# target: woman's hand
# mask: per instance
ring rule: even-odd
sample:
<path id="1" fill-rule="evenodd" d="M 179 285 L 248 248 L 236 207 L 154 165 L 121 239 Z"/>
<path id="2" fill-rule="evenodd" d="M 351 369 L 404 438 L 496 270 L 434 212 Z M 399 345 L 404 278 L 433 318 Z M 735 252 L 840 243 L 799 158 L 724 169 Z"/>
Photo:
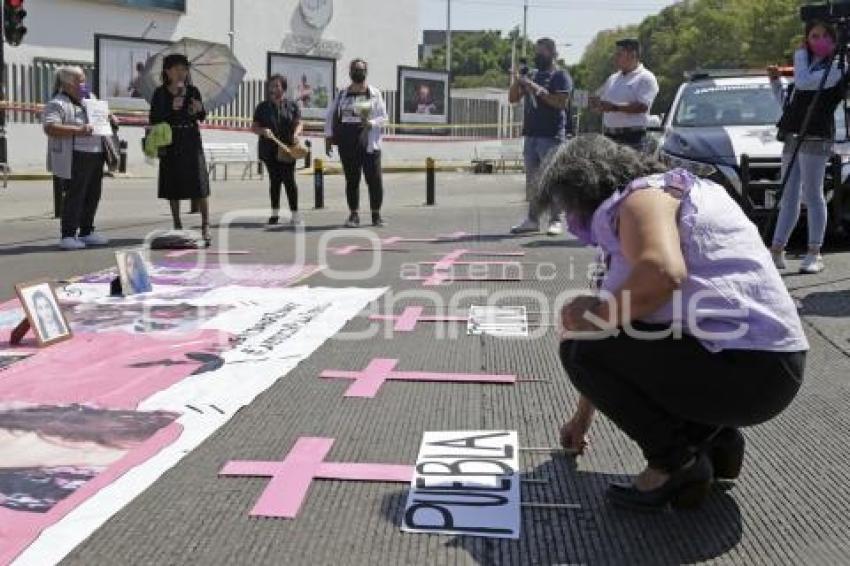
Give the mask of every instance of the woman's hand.
<path id="1" fill-rule="evenodd" d="M 781 75 L 778 65 L 771 65 L 767 67 L 767 73 L 770 80 L 776 80 L 780 79 Z"/>
<path id="2" fill-rule="evenodd" d="M 583 454 L 588 445 L 587 438 L 587 434 L 592 423 L 593 418 L 592 414 L 588 415 L 582 415 L 577 413 L 561 427 L 560 434 L 560 441 L 561 445 L 565 450 L 574 451 L 578 454 Z"/>
<path id="3" fill-rule="evenodd" d="M 560 433 L 560 438 L 561 446 L 566 450 L 575 450 L 579 455 L 583 453 L 588 444 L 586 437 L 593 420 L 595 413 L 595 408 L 589 400 L 582 395 L 579 399 L 576 410 L 572 418 L 562 426 Z"/>
<path id="4" fill-rule="evenodd" d="M 83 136 L 90 136 L 93 134 L 94 128 L 91 124 L 84 124 L 79 127 L 78 135 Z"/>
<path id="5" fill-rule="evenodd" d="M 561 313 L 561 323 L 563 334 L 583 332 L 592 332 L 602 330 L 601 328 L 589 320 L 587 315 L 602 303 L 599 298 L 595 296 L 583 296 L 575 299 L 563 307 Z"/>
<path id="6" fill-rule="evenodd" d="M 264 128 L 261 132 L 261 136 L 268 139 L 272 139 L 274 136 L 274 134 L 271 129 L 267 128 Z"/>

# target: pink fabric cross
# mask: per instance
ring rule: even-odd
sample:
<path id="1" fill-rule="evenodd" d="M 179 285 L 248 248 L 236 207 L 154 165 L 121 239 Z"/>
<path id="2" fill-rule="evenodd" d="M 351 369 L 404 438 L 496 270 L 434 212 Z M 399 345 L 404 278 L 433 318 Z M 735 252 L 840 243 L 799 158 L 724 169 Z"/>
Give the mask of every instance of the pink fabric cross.
<path id="1" fill-rule="evenodd" d="M 281 462 L 253 461 L 230 461 L 219 471 L 219 476 L 234 477 L 271 477 L 270 481 L 250 512 L 250 516 L 292 519 L 296 517 L 314 479 L 409 483 L 414 476 L 415 466 L 405 465 L 354 463 L 333 463 L 324 461 L 334 442 L 331 438 L 301 437 Z"/>
<path id="2" fill-rule="evenodd" d="M 381 387 L 387 380 L 402 381 L 473 383 L 488 383 L 511 384 L 516 383 L 517 377 L 512 375 L 439 373 L 416 371 L 393 371 L 399 360 L 378 358 L 372 360 L 364 370 L 360 372 L 333 370 L 326 370 L 320 374 L 320 378 L 338 378 L 356 380 L 345 393 L 345 397 L 374 398 Z"/>

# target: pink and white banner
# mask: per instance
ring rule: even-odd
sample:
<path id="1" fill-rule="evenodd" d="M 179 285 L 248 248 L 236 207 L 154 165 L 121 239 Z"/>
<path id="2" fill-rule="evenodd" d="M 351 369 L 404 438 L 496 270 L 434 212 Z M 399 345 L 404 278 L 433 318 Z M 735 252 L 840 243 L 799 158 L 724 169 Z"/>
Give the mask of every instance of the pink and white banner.
<path id="1" fill-rule="evenodd" d="M 75 334 L 73 339 L 46 349 L 37 349 L 29 336 L 21 347 L 0 347 L 0 564 L 54 564 L 228 420 L 340 330 L 344 324 L 382 294 L 385 289 L 282 288 L 311 271 L 290 266 L 241 266 L 238 273 L 226 273 L 223 267 L 202 268 L 189 277 L 173 264 L 152 270 L 155 292 L 126 298 L 108 298 L 110 274 L 99 274 L 59 288 L 57 293 Z M 0 343 L 8 343 L 9 333 L 23 315 L 16 301 L 0 306 Z"/>

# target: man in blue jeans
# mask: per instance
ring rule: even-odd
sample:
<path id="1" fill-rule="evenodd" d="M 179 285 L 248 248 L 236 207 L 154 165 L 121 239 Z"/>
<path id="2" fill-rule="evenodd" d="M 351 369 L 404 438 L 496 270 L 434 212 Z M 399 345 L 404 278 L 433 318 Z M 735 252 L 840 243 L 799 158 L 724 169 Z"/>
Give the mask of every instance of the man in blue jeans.
<path id="1" fill-rule="evenodd" d="M 536 69 L 534 73 L 530 73 L 527 68 L 522 68 L 515 75 L 509 93 L 509 99 L 512 105 L 524 99 L 524 124 L 523 128 L 526 181 L 529 187 L 527 194 L 536 196 L 538 175 L 544 161 L 566 139 L 567 112 L 573 81 L 567 72 L 556 67 L 557 54 L 554 40 L 542 37 L 536 44 L 534 61 Z M 532 196 L 529 206 L 528 217 L 510 230 L 515 234 L 536 232 L 540 230 L 541 210 Z M 563 234 L 563 226 L 560 215 L 561 211 L 553 206 L 549 211 L 548 234 L 554 236 Z"/>

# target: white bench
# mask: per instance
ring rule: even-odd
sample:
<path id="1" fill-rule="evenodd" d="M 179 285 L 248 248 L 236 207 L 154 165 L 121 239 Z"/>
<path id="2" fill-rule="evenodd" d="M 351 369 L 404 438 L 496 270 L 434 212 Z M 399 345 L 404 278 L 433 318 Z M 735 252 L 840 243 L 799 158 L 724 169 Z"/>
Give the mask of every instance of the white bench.
<path id="1" fill-rule="evenodd" d="M 208 143 L 203 145 L 208 167 L 213 179 L 217 180 L 217 171 L 219 166 L 224 166 L 224 180 L 228 180 L 228 165 L 240 165 L 243 167 L 242 174 L 242 179 L 249 178 L 253 179 L 254 169 L 257 159 L 253 157 L 250 147 L 247 143 Z M 259 174 L 262 179 L 263 173 L 261 169 Z"/>
<path id="2" fill-rule="evenodd" d="M 524 161 L 522 140 L 512 140 L 508 139 L 502 141 L 499 145 L 489 144 L 476 146 L 474 152 L 472 163 L 478 169 L 483 171 L 488 165 L 497 173 L 500 169 L 503 173 L 507 172 L 507 167 L 509 163 L 520 167 Z"/>

